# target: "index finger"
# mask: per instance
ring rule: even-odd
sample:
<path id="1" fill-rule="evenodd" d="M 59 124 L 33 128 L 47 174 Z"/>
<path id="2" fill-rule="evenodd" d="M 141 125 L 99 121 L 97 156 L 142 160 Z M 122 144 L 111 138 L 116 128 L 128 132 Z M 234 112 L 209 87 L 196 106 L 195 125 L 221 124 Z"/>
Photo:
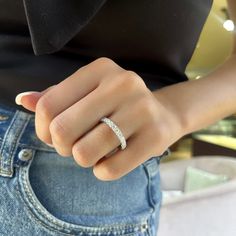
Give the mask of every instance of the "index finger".
<path id="1" fill-rule="evenodd" d="M 111 60 L 106 58 L 100 58 L 82 67 L 66 79 L 61 82 L 49 91 L 42 96 L 37 103 L 36 107 L 35 122 L 35 126 L 38 137 L 44 141 L 44 142 L 51 143 L 51 136 L 49 130 L 49 126 L 51 122 L 55 117 L 75 103 L 84 97 L 98 87 L 102 78 L 106 77 L 108 75 L 119 73 L 123 69 Z"/>

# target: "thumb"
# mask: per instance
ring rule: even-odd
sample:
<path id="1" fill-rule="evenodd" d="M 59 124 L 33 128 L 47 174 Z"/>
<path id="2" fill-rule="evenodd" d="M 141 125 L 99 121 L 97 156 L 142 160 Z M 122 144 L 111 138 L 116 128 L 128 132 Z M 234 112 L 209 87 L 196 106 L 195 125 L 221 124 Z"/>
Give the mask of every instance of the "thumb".
<path id="1" fill-rule="evenodd" d="M 52 89 L 52 88 L 57 85 L 53 85 L 40 92 L 36 91 L 29 91 L 21 93 L 20 93 L 15 97 L 15 101 L 17 105 L 21 105 L 25 108 L 31 111 L 35 112 L 36 106 L 37 103 L 40 98 L 41 97 L 47 92 Z"/>

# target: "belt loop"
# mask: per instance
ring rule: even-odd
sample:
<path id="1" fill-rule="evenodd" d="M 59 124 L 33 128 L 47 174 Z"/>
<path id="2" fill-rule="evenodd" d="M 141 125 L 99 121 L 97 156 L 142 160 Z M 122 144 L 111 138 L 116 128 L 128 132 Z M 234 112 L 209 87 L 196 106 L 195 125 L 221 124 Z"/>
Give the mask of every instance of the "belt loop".
<path id="1" fill-rule="evenodd" d="M 0 175 L 7 177 L 12 177 L 14 173 L 13 169 L 14 161 L 14 156 L 15 152 L 17 149 L 17 145 L 22 134 L 30 119 L 30 116 L 25 113 L 18 110 L 17 109 L 6 132 L 3 139 L 0 151 Z"/>

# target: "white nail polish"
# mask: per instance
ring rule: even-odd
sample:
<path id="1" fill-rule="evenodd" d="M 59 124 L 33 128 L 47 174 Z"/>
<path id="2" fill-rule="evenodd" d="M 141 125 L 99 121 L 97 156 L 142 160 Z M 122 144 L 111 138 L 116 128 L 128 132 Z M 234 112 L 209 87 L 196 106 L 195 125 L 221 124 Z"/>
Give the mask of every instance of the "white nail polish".
<path id="1" fill-rule="evenodd" d="M 15 102 L 17 105 L 21 105 L 21 98 L 26 95 L 38 92 L 39 91 L 30 91 L 26 92 L 20 93 L 15 97 Z"/>

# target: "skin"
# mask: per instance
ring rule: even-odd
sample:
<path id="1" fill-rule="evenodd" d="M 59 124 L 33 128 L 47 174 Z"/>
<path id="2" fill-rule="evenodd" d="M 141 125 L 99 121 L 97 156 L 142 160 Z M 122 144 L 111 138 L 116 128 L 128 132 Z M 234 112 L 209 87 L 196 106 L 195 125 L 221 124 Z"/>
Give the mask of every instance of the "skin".
<path id="1" fill-rule="evenodd" d="M 69 77 L 57 84 L 52 86 L 41 92 L 35 92 L 22 97 L 21 104 L 27 109 L 35 112 L 35 122 L 36 134 L 41 141 L 51 144 L 62 157 L 73 157 L 77 164 L 85 168 L 92 167 L 94 175 L 99 179 L 105 181 L 110 181 L 119 179 L 153 156 L 161 155 L 166 149 L 182 137 L 187 134 L 205 127 L 219 120 L 236 112 L 236 49 L 231 56 L 220 66 L 214 72 L 199 80 L 182 82 L 153 91 L 149 90 L 140 76 L 133 71 L 124 69 L 109 58 L 103 57 L 97 59 L 76 71 Z M 105 124 L 99 121 L 104 116 L 109 118 L 122 130 L 127 142 L 127 147 L 123 150 L 119 149 L 120 143 L 113 131 Z M 229 0 L 230 12 L 231 16 L 235 21 L 236 5 L 234 0 Z"/>

